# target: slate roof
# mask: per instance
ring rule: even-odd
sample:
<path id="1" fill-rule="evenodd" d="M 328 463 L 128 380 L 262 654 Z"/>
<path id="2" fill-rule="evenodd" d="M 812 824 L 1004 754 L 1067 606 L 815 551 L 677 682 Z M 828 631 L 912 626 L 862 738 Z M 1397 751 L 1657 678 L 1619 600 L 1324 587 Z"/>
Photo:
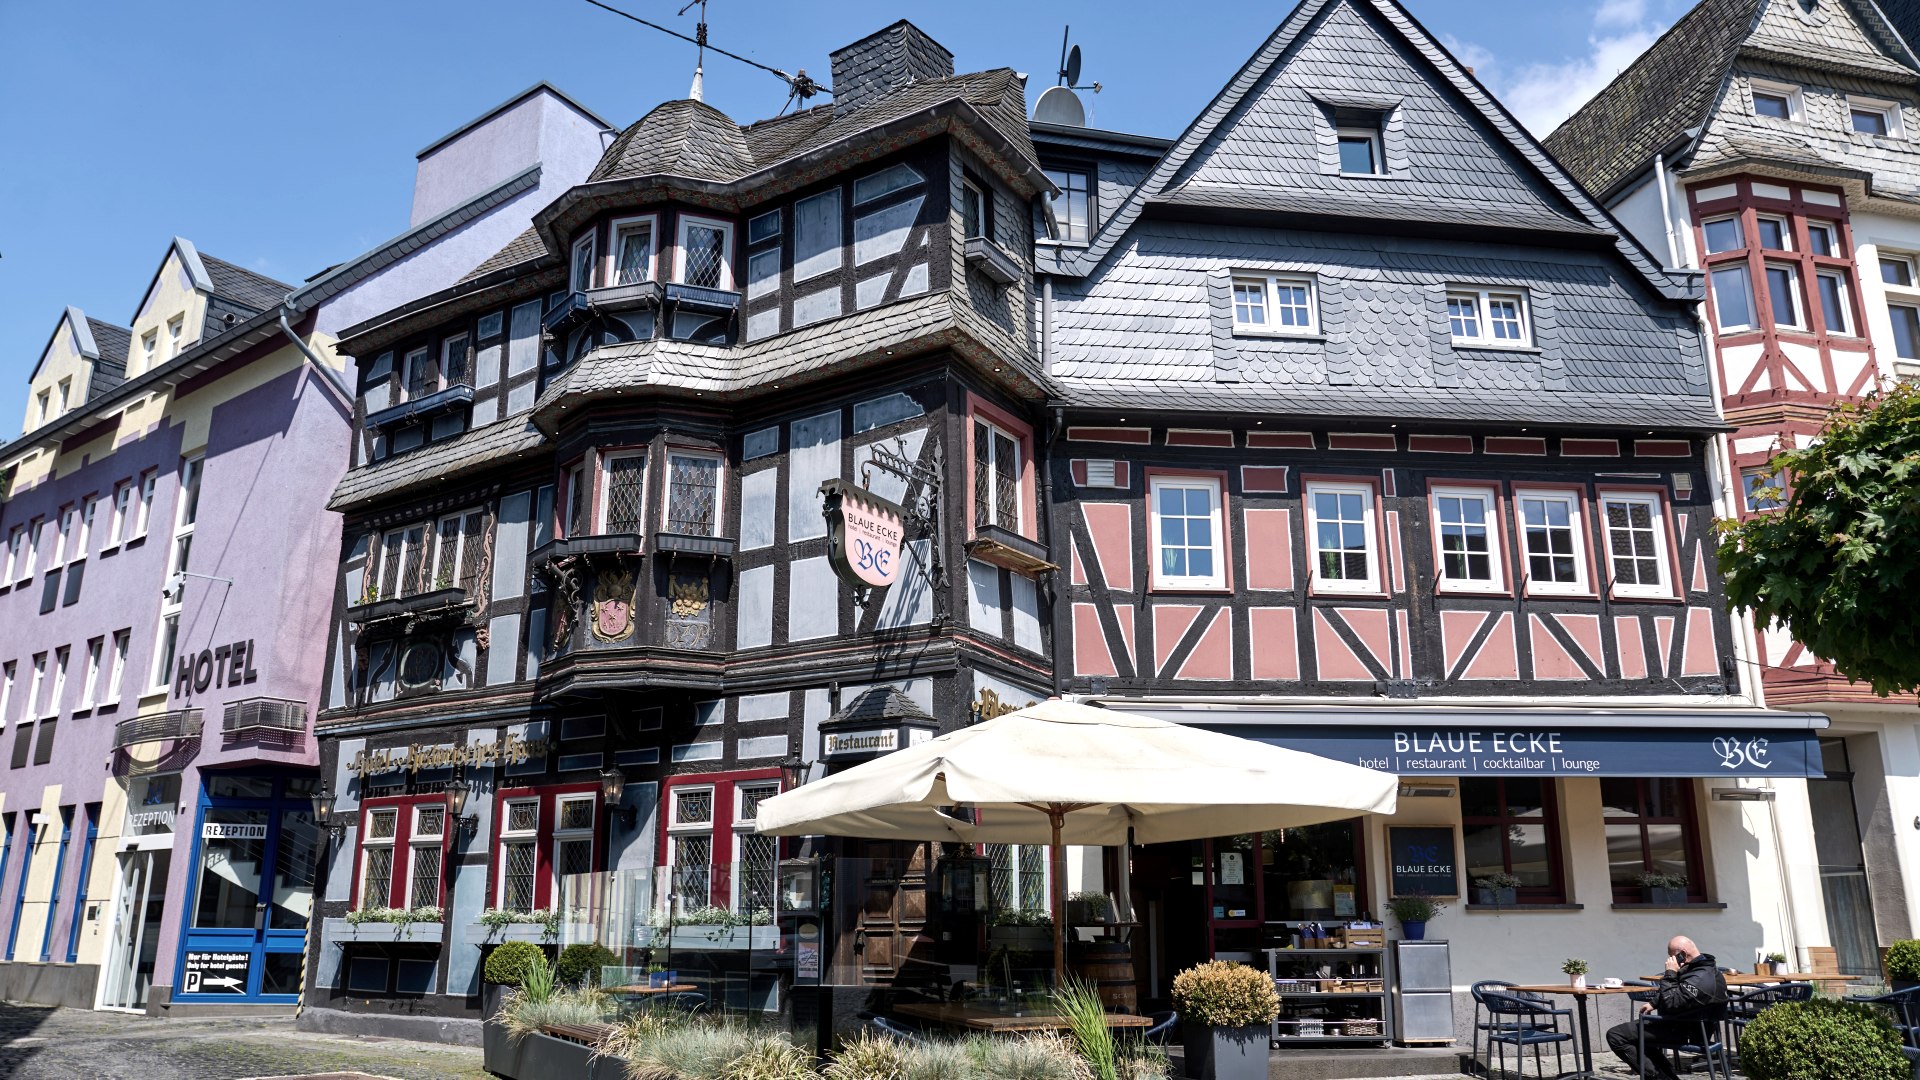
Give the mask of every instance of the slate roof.
<path id="1" fill-rule="evenodd" d="M 1622 425 L 1691 430 L 1717 430 L 1725 427 L 1709 397 L 1696 395 L 1678 400 L 1664 394 L 1574 393 L 1541 394 L 1531 391 L 1452 393 L 1389 391 L 1371 385 L 1317 389 L 1311 396 L 1278 386 L 1139 380 L 1055 378 L 1074 405 L 1090 408 L 1152 408 L 1173 411 L 1228 413 L 1236 411 L 1282 417 L 1385 419 L 1414 419 L 1436 423 L 1497 424 L 1535 424 L 1616 428 Z"/>
<path id="2" fill-rule="evenodd" d="M 530 226 L 498 252 L 484 261 L 458 281 L 455 285 L 464 284 L 498 270 L 543 257 L 547 254 L 546 246 L 536 227 Z"/>
<path id="3" fill-rule="evenodd" d="M 131 330 L 89 317 L 87 321 L 99 353 L 93 364 L 88 396 L 89 401 L 125 381 L 127 360 L 131 342 Z"/>
<path id="4" fill-rule="evenodd" d="M 202 252 L 200 258 L 211 281 L 213 293 L 257 312 L 275 306 L 294 291 L 295 287 Z"/>
<path id="5" fill-rule="evenodd" d="M 393 493 L 425 479 L 451 479 L 486 470 L 519 453 L 542 446 L 543 437 L 524 415 L 474 429 L 454 439 L 430 445 L 374 465 L 349 470 L 336 487 L 328 508 L 338 510 Z"/>
<path id="6" fill-rule="evenodd" d="M 665 174 L 723 182 L 747 173 L 754 164 L 743 131 L 721 111 L 702 102 L 684 99 L 662 103 L 625 130 L 614 140 L 589 176 L 588 183 L 637 175 Z"/>

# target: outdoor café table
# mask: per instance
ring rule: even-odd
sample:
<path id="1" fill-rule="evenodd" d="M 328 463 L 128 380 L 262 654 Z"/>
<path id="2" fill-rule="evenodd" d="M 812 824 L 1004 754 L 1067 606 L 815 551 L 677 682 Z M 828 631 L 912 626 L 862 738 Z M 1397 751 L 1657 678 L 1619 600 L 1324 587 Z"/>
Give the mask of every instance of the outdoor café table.
<path id="1" fill-rule="evenodd" d="M 1502 993 L 1526 992 L 1538 994 L 1567 996 L 1576 998 L 1582 1070 L 1574 1076 L 1594 1077 L 1598 1075 L 1594 1067 L 1587 1002 L 1589 998 L 1605 995 L 1630 993 L 1646 989 L 1645 987 L 1590 985 L 1583 987 L 1576 987 L 1570 984 L 1552 984 L 1548 985 L 1519 985 L 1497 988 Z"/>
<path id="2" fill-rule="evenodd" d="M 1038 1012 L 1016 1015 L 1012 1012 L 966 1004 L 965 1003 L 909 1003 L 895 1005 L 892 1011 L 900 1015 L 952 1027 L 996 1033 L 1010 1033 L 1070 1030 L 1071 1024 L 1067 1018 L 1056 1013 Z M 1108 1013 L 1107 1026 L 1115 1028 L 1149 1028 L 1154 1021 L 1149 1017 L 1130 1014 Z"/>
<path id="3" fill-rule="evenodd" d="M 1750 987 L 1769 986 L 1792 982 L 1809 982 L 1813 983 L 1858 981 L 1863 977 L 1855 975 L 1790 973 L 1764 975 L 1742 972 L 1724 974 L 1727 985 L 1734 987 Z M 1646 981 L 1657 982 L 1662 976 L 1648 976 Z"/>
<path id="4" fill-rule="evenodd" d="M 689 992 L 698 990 L 698 986 L 694 984 L 675 984 L 659 986 L 643 985 L 637 984 L 608 988 L 606 992 L 613 994 L 648 995 Z"/>

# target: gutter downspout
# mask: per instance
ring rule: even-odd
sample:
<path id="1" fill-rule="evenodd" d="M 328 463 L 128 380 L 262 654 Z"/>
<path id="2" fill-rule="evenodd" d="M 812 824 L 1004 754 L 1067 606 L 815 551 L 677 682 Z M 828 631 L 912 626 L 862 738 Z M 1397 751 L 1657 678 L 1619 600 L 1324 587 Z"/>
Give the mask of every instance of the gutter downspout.
<path id="1" fill-rule="evenodd" d="M 307 363 L 321 376 L 323 381 L 349 410 L 353 408 L 354 396 L 351 389 L 337 372 L 324 362 L 308 343 L 293 330 L 288 317 L 291 307 L 290 302 L 283 302 L 278 313 L 278 326 L 282 333 L 300 352 Z"/>

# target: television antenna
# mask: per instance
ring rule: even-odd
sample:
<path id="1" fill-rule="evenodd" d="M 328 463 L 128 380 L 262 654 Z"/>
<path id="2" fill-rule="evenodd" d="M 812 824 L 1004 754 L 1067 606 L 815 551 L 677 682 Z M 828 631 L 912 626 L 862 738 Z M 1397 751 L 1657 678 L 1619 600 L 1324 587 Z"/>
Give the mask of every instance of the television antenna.
<path id="1" fill-rule="evenodd" d="M 1034 121 L 1070 127 L 1084 127 L 1086 123 L 1086 110 L 1075 90 L 1089 90 L 1097 94 L 1102 88 L 1098 82 L 1088 85 L 1078 85 L 1082 64 L 1082 54 L 1079 45 L 1070 45 L 1070 26 L 1063 29 L 1062 53 L 1056 86 L 1047 88 L 1036 101 L 1033 116 Z"/>
<path id="2" fill-rule="evenodd" d="M 683 15 L 696 4 L 701 7 L 701 17 L 696 29 L 696 36 L 690 37 L 671 28 L 648 20 L 599 0 L 586 0 L 587 3 L 678 39 L 696 45 L 700 51 L 699 60 L 703 62 L 705 51 L 711 51 L 770 73 L 783 81 L 789 87 L 789 105 L 796 99 L 804 102 L 819 93 L 832 94 L 832 89 L 816 82 L 802 69 L 789 73 L 722 48 L 709 42 L 705 17 L 705 0 L 695 0 L 680 10 Z M 696 87 L 699 82 L 700 66 L 696 65 Z"/>

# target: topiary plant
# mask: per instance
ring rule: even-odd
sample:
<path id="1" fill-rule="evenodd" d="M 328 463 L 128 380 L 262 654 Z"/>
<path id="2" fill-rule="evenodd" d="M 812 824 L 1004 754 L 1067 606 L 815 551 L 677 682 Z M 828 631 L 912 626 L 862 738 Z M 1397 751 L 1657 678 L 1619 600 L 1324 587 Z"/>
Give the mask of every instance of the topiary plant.
<path id="1" fill-rule="evenodd" d="M 558 955 L 556 969 L 559 982 L 568 985 L 598 985 L 602 967 L 619 964 L 619 959 L 612 951 L 597 943 L 576 943 L 563 948 Z"/>
<path id="2" fill-rule="evenodd" d="M 527 971 L 536 963 L 545 964 L 545 953 L 540 947 L 530 942 L 520 941 L 508 941 L 495 948 L 488 957 L 484 969 L 484 979 L 489 983 L 519 988 L 524 984 Z"/>
<path id="3" fill-rule="evenodd" d="M 1280 1002 L 1271 977 L 1266 973 L 1241 963 L 1215 960 L 1196 965 L 1177 974 L 1173 986 L 1174 1001 L 1182 1017 L 1191 1023 L 1215 1028 L 1239 1028 L 1270 1024 L 1278 1014 Z"/>
<path id="4" fill-rule="evenodd" d="M 1920 982 L 1920 940 L 1908 939 L 1897 941 L 1887 949 L 1884 962 L 1885 972 L 1889 980 L 1904 982 Z"/>
<path id="5" fill-rule="evenodd" d="M 1815 999 L 1804 1002 L 1774 1004 L 1763 1010 L 1744 1030 L 1740 1042 L 1741 1071 L 1752 1080 L 1829 1080 L 1843 1076 L 1852 1080 L 1905 1080 L 1913 1073 L 1901 1050 L 1902 1043 L 1886 1013 L 1871 1005 L 1832 999 Z"/>

